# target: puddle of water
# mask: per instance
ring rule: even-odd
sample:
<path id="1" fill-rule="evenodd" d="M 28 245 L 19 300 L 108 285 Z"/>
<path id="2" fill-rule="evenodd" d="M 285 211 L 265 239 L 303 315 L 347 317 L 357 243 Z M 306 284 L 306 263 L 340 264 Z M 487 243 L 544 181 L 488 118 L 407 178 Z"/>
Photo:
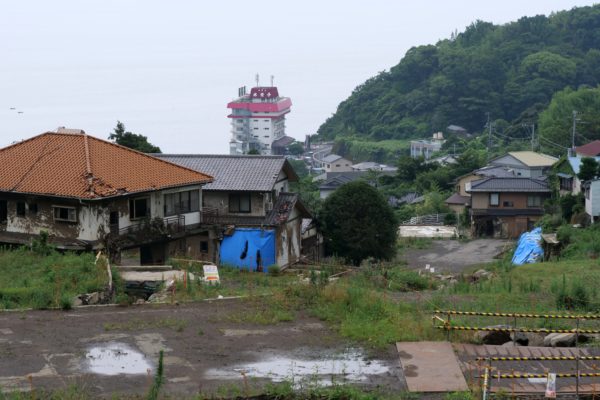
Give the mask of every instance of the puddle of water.
<path id="1" fill-rule="evenodd" d="M 266 378 L 276 382 L 289 381 L 298 382 L 308 380 L 323 385 L 330 385 L 335 382 L 359 383 L 368 380 L 370 376 L 386 374 L 390 369 L 380 360 L 366 360 L 364 355 L 360 350 L 354 349 L 340 355 L 331 355 L 323 354 L 319 360 L 310 360 L 287 356 L 273 355 L 260 361 L 234 365 L 228 368 L 218 369 L 209 369 L 204 376 L 209 379 L 220 379 L 224 380 L 241 378 L 243 373 L 246 377 Z"/>
<path id="2" fill-rule="evenodd" d="M 112 342 L 95 345 L 90 348 L 86 354 L 86 358 L 85 362 L 87 371 L 98 374 L 105 375 L 134 374 L 146 374 L 152 371 L 152 366 L 141 352 L 124 343 Z"/>

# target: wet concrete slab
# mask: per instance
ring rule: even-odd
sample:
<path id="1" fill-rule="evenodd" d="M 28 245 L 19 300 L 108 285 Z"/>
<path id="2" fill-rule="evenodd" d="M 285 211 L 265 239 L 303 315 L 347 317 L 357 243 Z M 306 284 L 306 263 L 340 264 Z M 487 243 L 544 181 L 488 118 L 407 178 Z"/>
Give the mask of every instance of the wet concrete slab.
<path id="1" fill-rule="evenodd" d="M 466 391 L 468 387 L 452 346 L 450 342 L 401 342 L 396 344 L 404 375 L 409 391 L 414 392 L 424 392 L 428 393 L 439 392 Z"/>

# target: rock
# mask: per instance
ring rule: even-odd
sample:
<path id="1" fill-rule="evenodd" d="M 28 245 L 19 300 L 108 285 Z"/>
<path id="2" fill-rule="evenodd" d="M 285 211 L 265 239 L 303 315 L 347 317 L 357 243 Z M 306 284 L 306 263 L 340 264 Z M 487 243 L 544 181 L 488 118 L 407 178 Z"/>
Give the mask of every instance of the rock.
<path id="1" fill-rule="evenodd" d="M 481 331 L 476 334 L 477 339 L 484 344 L 497 345 L 501 345 L 507 342 L 511 341 L 511 336 L 509 332 L 501 331 Z M 488 328 L 508 328 L 508 326 L 502 325 L 498 325 L 494 326 L 488 326 Z"/>
<path id="2" fill-rule="evenodd" d="M 97 292 L 93 292 L 86 295 L 87 299 L 86 300 L 86 304 L 91 305 L 98 304 L 100 300 L 100 294 Z"/>
<path id="3" fill-rule="evenodd" d="M 544 346 L 544 335 L 536 333 L 526 332 L 517 332 L 512 334 L 511 335 L 511 339 L 516 333 L 515 340 L 517 342 L 523 346 L 531 346 L 540 347 Z"/>
<path id="4" fill-rule="evenodd" d="M 83 303 L 80 297 L 81 296 L 75 296 L 72 300 L 72 306 L 75 307 L 83 305 Z"/>
<path id="5" fill-rule="evenodd" d="M 529 342 L 529 337 L 523 332 L 513 332 L 509 335 L 511 336 L 511 340 L 517 343 L 521 346 L 528 346 Z"/>
<path id="6" fill-rule="evenodd" d="M 135 303 L 137 305 L 144 304 L 147 302 L 143 299 L 140 298 L 136 300 Z"/>
<path id="7" fill-rule="evenodd" d="M 544 346 L 550 347 L 573 347 L 575 344 L 575 333 L 549 333 L 544 339 Z"/>
<path id="8" fill-rule="evenodd" d="M 507 342 L 501 345 L 503 347 L 517 347 L 522 345 L 517 342 L 513 343 L 513 341 L 509 341 L 511 342 Z"/>

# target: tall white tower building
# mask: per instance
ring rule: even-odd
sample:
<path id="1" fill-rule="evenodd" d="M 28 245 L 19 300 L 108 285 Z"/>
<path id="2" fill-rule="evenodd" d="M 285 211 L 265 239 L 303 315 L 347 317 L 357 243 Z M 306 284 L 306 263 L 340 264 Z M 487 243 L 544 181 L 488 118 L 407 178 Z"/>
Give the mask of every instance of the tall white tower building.
<path id="1" fill-rule="evenodd" d="M 251 150 L 257 150 L 260 154 L 267 155 L 273 154 L 273 142 L 285 137 L 285 114 L 289 113 L 292 103 L 290 98 L 279 96 L 277 87 L 272 86 L 266 87 L 258 86 L 252 88 L 247 95 L 245 87 L 239 89 L 237 99 L 227 104 L 232 113 L 227 116 L 231 119 L 230 155 L 246 154 Z"/>

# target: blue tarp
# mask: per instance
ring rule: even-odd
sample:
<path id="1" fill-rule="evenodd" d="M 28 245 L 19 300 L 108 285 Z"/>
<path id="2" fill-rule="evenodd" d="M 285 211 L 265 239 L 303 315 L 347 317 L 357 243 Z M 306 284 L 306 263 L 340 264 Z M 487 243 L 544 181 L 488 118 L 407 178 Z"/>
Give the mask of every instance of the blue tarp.
<path id="1" fill-rule="evenodd" d="M 220 250 L 220 258 L 221 264 L 242 268 L 254 271 L 262 269 L 264 272 L 268 272 L 268 267 L 272 265 L 276 264 L 275 249 L 275 231 L 255 228 L 235 228 L 233 235 L 224 237 Z"/>
<path id="2" fill-rule="evenodd" d="M 512 264 L 516 265 L 520 265 L 528 263 L 534 263 L 543 258 L 544 251 L 541 246 L 542 236 L 541 238 L 542 229 L 538 227 L 529 232 L 524 232 L 519 238 L 515 252 L 512 259 Z"/>

